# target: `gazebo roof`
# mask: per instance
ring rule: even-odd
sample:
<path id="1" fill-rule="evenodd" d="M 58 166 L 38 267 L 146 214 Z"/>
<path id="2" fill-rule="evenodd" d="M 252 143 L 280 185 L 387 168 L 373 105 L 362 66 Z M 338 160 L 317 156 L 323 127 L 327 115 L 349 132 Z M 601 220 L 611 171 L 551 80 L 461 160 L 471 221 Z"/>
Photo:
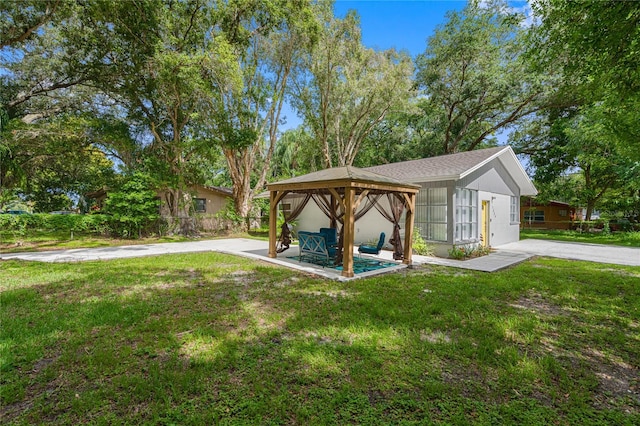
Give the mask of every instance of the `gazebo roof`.
<path id="1" fill-rule="evenodd" d="M 389 191 L 416 192 L 420 189 L 419 185 L 402 182 L 387 176 L 350 166 L 342 166 L 323 170 L 277 182 L 268 184 L 268 191 L 286 190 L 292 192 L 328 188 L 344 188 L 349 187 L 385 191 Z"/>

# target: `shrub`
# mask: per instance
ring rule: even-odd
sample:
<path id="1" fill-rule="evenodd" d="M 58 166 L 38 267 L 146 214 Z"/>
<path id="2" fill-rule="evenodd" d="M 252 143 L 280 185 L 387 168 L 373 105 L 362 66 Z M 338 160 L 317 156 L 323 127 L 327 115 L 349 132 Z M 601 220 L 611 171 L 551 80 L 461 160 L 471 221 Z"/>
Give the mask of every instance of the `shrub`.
<path id="1" fill-rule="evenodd" d="M 30 232 L 41 231 L 50 231 L 85 232 L 97 234 L 107 234 L 109 230 L 108 222 L 110 218 L 105 215 L 56 215 L 41 213 L 38 214 L 22 215 L 0 215 L 0 229 L 16 233 L 23 236 L 27 236 Z"/>
<path id="2" fill-rule="evenodd" d="M 236 211 L 234 203 L 232 200 L 228 200 L 225 205 L 224 208 L 217 212 L 215 216 L 231 224 L 233 230 L 240 230 L 246 220 Z"/>
<path id="3" fill-rule="evenodd" d="M 113 232 L 120 237 L 129 238 L 140 238 L 144 232 L 150 229 L 156 222 L 159 218 L 159 201 L 154 190 L 153 191 L 150 176 L 136 171 L 122 186 L 119 191 L 109 193 L 105 202 L 104 211 L 111 216 L 110 225 Z"/>
<path id="4" fill-rule="evenodd" d="M 426 243 L 421 234 L 421 229 L 418 227 L 414 228 L 412 244 L 412 248 L 414 253 L 418 255 L 429 256 L 435 256 L 434 248 Z"/>
<path id="5" fill-rule="evenodd" d="M 486 255 L 490 253 L 490 248 L 479 245 L 460 245 L 452 247 L 448 252 L 450 257 L 457 260 L 461 260 L 473 257 L 478 257 Z"/>
<path id="6" fill-rule="evenodd" d="M 454 259 L 458 260 L 462 260 L 466 257 L 466 253 L 464 247 L 465 246 L 453 246 L 448 252 L 449 256 Z"/>

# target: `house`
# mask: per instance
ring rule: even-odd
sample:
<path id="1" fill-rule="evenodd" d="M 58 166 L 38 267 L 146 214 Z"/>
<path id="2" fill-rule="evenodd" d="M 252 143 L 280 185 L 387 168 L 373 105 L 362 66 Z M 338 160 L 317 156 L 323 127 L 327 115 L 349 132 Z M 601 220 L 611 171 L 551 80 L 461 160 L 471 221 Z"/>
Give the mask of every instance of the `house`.
<path id="1" fill-rule="evenodd" d="M 225 207 L 227 201 L 233 198 L 233 193 L 231 188 L 220 187 L 199 185 L 191 185 L 188 190 L 190 196 L 192 196 L 194 212 L 198 214 L 214 215 Z M 164 192 L 158 194 L 162 202 L 160 209 L 161 216 L 168 216 L 170 211 L 166 204 L 165 199 Z"/>
<path id="2" fill-rule="evenodd" d="M 189 187 L 188 192 L 185 197 L 190 196 L 193 203 L 193 210 L 195 222 L 194 227 L 199 230 L 207 232 L 227 229 L 231 226 L 226 219 L 220 217 L 216 214 L 224 209 L 227 203 L 233 199 L 233 193 L 231 188 L 199 185 L 193 185 Z M 170 217 L 170 210 L 167 204 L 166 192 L 160 192 L 159 196 L 161 200 L 160 214 L 165 217 Z"/>
<path id="3" fill-rule="evenodd" d="M 522 228 L 553 229 L 571 229 L 573 222 L 579 218 L 577 215 L 581 213 L 567 203 L 559 201 L 539 202 L 533 197 L 522 197 L 520 220 Z"/>
<path id="4" fill-rule="evenodd" d="M 407 183 L 418 184 L 421 188 L 417 195 L 414 225 L 420 233 L 433 247 L 437 255 L 446 256 L 452 247 L 460 245 L 473 245 L 496 246 L 519 240 L 520 222 L 520 197 L 537 195 L 537 191 L 511 147 L 503 146 L 371 167 L 365 170 Z M 355 223 L 355 244 L 370 241 L 376 241 L 381 231 L 390 234 L 389 223 L 374 209 Z M 297 220 L 297 229 L 306 230 L 318 229 L 328 221 L 316 206 L 310 204 Z"/>

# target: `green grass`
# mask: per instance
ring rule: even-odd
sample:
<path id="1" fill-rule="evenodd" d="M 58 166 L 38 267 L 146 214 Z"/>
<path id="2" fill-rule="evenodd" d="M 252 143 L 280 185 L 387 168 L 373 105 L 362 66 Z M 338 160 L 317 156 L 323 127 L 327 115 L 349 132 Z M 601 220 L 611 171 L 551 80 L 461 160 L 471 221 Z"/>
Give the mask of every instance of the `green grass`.
<path id="1" fill-rule="evenodd" d="M 50 264 L 0 260 L 0 406 L 3 424 L 436 424 L 638 424 L 640 420 L 640 268 L 546 259 L 537 259 L 499 273 L 487 274 L 433 266 L 346 283 L 315 278 L 281 268 L 215 252 L 72 264 Z"/>
<path id="2" fill-rule="evenodd" d="M 640 247 L 640 232 L 613 232 L 608 234 L 589 232 L 585 232 L 562 230 L 550 230 L 522 229 L 520 232 L 520 239 L 530 238 L 574 242 L 600 244 L 615 245 L 631 247 Z"/>

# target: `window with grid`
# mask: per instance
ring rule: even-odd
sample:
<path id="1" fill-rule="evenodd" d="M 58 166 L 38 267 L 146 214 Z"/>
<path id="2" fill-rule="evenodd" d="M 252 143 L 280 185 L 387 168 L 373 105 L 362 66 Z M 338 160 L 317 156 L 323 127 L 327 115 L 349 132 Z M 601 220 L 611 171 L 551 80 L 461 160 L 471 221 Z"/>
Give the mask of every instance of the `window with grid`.
<path id="1" fill-rule="evenodd" d="M 519 221 L 519 202 L 518 197 L 514 196 L 511 196 L 510 207 L 510 222 L 513 223 L 518 223 Z"/>
<path id="2" fill-rule="evenodd" d="M 528 210 L 524 212 L 524 217 L 525 221 L 534 222 L 544 222 L 545 220 L 544 210 Z"/>
<path id="3" fill-rule="evenodd" d="M 478 238 L 478 195 L 476 190 L 457 188 L 456 193 L 455 220 L 455 241 L 457 242 L 473 240 Z"/>
<path id="4" fill-rule="evenodd" d="M 425 188 L 418 193 L 416 201 L 416 207 L 415 226 L 420 228 L 421 234 L 426 240 L 437 241 L 447 241 L 447 188 Z"/>
<path id="5" fill-rule="evenodd" d="M 206 199 L 204 198 L 195 198 L 193 199 L 195 212 L 200 213 L 205 213 L 206 211 Z"/>

